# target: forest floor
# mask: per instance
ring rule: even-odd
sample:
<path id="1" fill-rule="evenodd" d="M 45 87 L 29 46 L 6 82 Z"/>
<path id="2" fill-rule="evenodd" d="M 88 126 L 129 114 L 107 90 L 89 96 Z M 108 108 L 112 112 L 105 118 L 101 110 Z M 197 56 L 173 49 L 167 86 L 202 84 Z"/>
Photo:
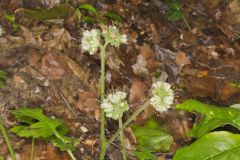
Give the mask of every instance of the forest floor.
<path id="1" fill-rule="evenodd" d="M 68 5 L 71 11 L 64 11 L 63 17 L 50 20 L 32 16 L 27 12 L 31 9 L 48 9 L 58 6 L 60 2 L 56 0 L 0 0 L 0 26 L 4 33 L 0 37 L 0 69 L 5 71 L 8 76 L 5 86 L 0 89 L 0 114 L 6 128 L 12 128 L 17 122 L 9 110 L 25 107 L 41 107 L 46 115 L 59 118 L 64 121 L 70 130 L 68 135 L 80 141 L 74 154 L 78 159 L 87 160 L 97 160 L 100 152 L 100 109 L 99 105 L 100 89 L 99 85 L 100 73 L 100 57 L 98 53 L 93 56 L 81 51 L 81 43 L 82 31 L 100 26 L 95 22 L 89 23 L 81 21 L 73 10 L 82 3 L 90 3 L 99 10 L 117 13 L 122 17 L 123 21 L 118 24 L 120 31 L 128 36 L 128 44 L 123 44 L 118 48 L 109 47 L 106 56 L 106 92 L 110 93 L 113 89 L 124 89 L 128 94 L 128 102 L 131 108 L 124 116 L 124 121 L 141 104 L 149 98 L 149 90 L 153 82 L 160 78 L 172 84 L 176 93 L 175 103 L 180 103 L 187 99 L 192 98 L 220 106 L 226 106 L 240 102 L 240 89 L 229 85 L 240 81 L 240 0 L 187 0 L 179 1 L 182 5 L 180 12 L 184 15 L 185 20 L 172 21 L 168 20 L 169 9 L 165 2 L 160 0 L 131 0 L 127 1 L 113 0 L 100 1 L 88 0 L 69 0 Z M 165 113 L 159 113 L 150 107 L 142 113 L 135 119 L 134 124 L 142 125 L 149 117 L 153 117 L 165 125 L 169 133 L 173 136 L 174 142 L 169 151 L 156 153 L 159 159 L 171 159 L 178 148 L 193 141 L 186 134 L 192 125 L 194 116 L 187 114 L 182 115 L 179 111 L 172 109 Z M 66 160 L 71 158 L 66 153 L 59 150 L 47 141 L 36 140 L 34 159 L 59 160 Z M 27 160 L 31 151 L 31 139 L 24 139 L 10 133 L 9 136 L 14 149 L 21 160 Z M 108 149 L 106 159 L 115 160 L 121 160 L 121 147 L 120 142 L 116 141 Z M 137 142 L 129 126 L 125 131 L 125 143 L 129 151 L 135 148 Z M 106 135 L 108 139 L 117 130 L 118 122 L 108 119 L 106 123 Z M 7 147 L 2 137 L 0 137 L 0 156 L 9 157 Z M 129 159 L 137 159 L 129 152 Z M 109 19 L 105 24 L 109 25 L 113 23 Z M 88 14 L 85 10 L 81 10 L 82 14 Z"/>

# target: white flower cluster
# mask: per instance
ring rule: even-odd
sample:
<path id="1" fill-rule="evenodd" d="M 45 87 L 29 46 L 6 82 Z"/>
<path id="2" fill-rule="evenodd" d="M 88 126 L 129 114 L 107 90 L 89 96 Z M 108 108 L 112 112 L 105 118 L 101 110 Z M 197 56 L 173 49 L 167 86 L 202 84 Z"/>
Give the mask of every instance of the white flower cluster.
<path id="1" fill-rule="evenodd" d="M 106 99 L 105 98 L 101 104 L 101 107 L 106 114 L 106 116 L 112 118 L 116 120 L 122 117 L 123 116 L 123 112 L 127 111 L 129 108 L 127 101 L 125 100 L 126 98 L 126 93 L 121 91 L 117 91 L 116 93 L 110 94 L 108 95 Z"/>
<path id="2" fill-rule="evenodd" d="M 105 39 L 105 41 L 109 42 L 112 46 L 119 47 L 120 44 L 123 43 L 127 43 L 127 35 L 123 34 L 120 33 L 116 26 L 110 26 L 106 27 L 103 27 L 103 29 L 102 34 Z"/>
<path id="3" fill-rule="evenodd" d="M 157 81 L 159 82 L 153 83 L 152 88 L 152 96 L 153 96 L 150 100 L 151 104 L 156 110 L 160 112 L 164 112 L 168 110 L 171 106 L 173 104 L 174 96 L 174 92 L 171 88 L 171 85 L 169 83 L 163 82 Z"/>
<path id="4" fill-rule="evenodd" d="M 88 51 L 90 55 L 92 55 L 97 51 L 99 46 L 100 46 L 100 30 L 96 29 L 89 30 L 87 30 L 83 32 L 82 42 L 81 46 L 83 51 Z"/>
<path id="5" fill-rule="evenodd" d="M 83 51 L 85 51 L 89 52 L 90 55 L 93 55 L 98 49 L 101 45 L 101 35 L 102 35 L 105 41 L 118 48 L 121 43 L 127 43 L 127 35 L 123 34 L 120 33 L 118 29 L 114 26 L 103 26 L 102 29 L 102 34 L 101 31 L 97 29 L 87 30 L 83 32 L 82 42 L 81 47 Z"/>

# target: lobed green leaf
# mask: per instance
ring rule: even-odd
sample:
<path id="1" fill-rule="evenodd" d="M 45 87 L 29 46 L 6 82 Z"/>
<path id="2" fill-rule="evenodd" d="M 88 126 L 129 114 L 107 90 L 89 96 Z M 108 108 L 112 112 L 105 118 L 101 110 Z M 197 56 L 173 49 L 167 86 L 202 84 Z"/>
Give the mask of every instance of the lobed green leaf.
<path id="1" fill-rule="evenodd" d="M 240 130 L 240 110 L 235 108 L 227 107 L 219 107 L 211 105 L 206 104 L 198 101 L 197 100 L 189 99 L 183 103 L 176 106 L 176 108 L 190 112 L 195 112 L 201 115 L 199 120 L 195 123 L 194 127 L 190 130 L 189 135 L 193 137 L 198 138 L 218 127 L 228 124 L 233 126 Z"/>
<path id="2" fill-rule="evenodd" d="M 238 134 L 233 134 L 229 132 L 224 131 L 221 131 L 217 132 L 212 132 L 208 134 L 205 135 L 190 145 L 178 150 L 175 155 L 173 159 L 174 160 L 239 160 L 240 144 L 240 135 Z"/>
<path id="3" fill-rule="evenodd" d="M 152 154 L 150 153 L 162 150 L 163 151 L 168 151 L 170 147 L 173 142 L 173 139 L 171 135 L 170 135 L 161 127 L 160 126 L 156 120 L 152 119 L 149 119 L 151 120 L 148 120 L 145 126 L 133 126 L 133 131 L 137 139 L 138 143 L 137 149 L 136 156 L 141 156 L 152 157 L 153 160 L 155 156 Z"/>
<path id="4" fill-rule="evenodd" d="M 97 14 L 97 10 L 93 5 L 89 4 L 83 4 L 78 7 L 80 9 L 85 9 L 90 12 L 96 14 Z"/>

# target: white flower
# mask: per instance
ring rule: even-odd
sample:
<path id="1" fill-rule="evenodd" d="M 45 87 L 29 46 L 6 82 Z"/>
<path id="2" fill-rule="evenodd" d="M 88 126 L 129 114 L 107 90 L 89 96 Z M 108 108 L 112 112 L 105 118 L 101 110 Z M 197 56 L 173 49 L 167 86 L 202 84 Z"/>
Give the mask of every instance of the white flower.
<path id="1" fill-rule="evenodd" d="M 123 34 L 121 37 L 121 42 L 123 43 L 127 43 L 127 35 Z"/>
<path id="2" fill-rule="evenodd" d="M 92 55 L 97 52 L 98 48 L 100 45 L 100 31 L 97 29 L 93 29 L 89 31 L 89 30 L 83 32 L 82 42 L 81 47 L 83 51 L 85 51 L 89 52 L 90 55 Z"/>
<path id="3" fill-rule="evenodd" d="M 157 81 L 159 82 L 153 83 L 152 88 L 152 93 L 153 97 L 150 100 L 151 104 L 156 110 L 160 112 L 164 112 L 168 110 L 170 108 L 173 103 L 174 97 L 174 91 L 171 89 L 171 85 L 169 83 L 163 82 Z"/>
<path id="4" fill-rule="evenodd" d="M 102 31 L 103 29 L 102 34 L 105 39 L 105 41 L 109 42 L 112 46 L 119 47 L 120 44 L 123 43 L 127 43 L 127 35 L 123 34 L 120 33 L 116 26 L 109 26 L 107 27 L 103 26 L 102 29 Z"/>
<path id="5" fill-rule="evenodd" d="M 116 120 L 122 117 L 124 111 L 127 111 L 129 108 L 127 101 L 125 100 L 126 98 L 126 93 L 121 91 L 117 91 L 116 93 L 110 94 L 108 95 L 106 99 L 105 98 L 101 104 L 101 107 L 106 114 L 106 116 L 112 118 Z"/>

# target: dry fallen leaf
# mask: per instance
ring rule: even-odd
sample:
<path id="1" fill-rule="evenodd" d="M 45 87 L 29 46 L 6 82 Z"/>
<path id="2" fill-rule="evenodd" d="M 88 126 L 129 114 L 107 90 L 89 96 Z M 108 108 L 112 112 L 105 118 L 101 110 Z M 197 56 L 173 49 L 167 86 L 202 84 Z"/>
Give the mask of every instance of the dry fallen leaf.
<path id="1" fill-rule="evenodd" d="M 99 101 L 98 103 L 97 97 L 94 93 L 90 92 L 83 92 L 79 93 L 79 95 L 80 99 L 78 100 L 76 108 L 77 107 L 80 111 L 91 112 L 95 112 L 95 110 L 98 110 L 99 106 Z"/>
<path id="2" fill-rule="evenodd" d="M 44 55 L 42 59 L 42 73 L 48 77 L 48 78 L 52 80 L 56 80 L 61 79 L 61 78 L 66 72 L 68 68 L 67 62 L 66 62 L 64 58 L 57 54 L 53 53 L 47 53 L 49 54 Z"/>
<path id="3" fill-rule="evenodd" d="M 83 143 L 87 145 L 92 147 L 93 146 L 96 144 L 96 140 L 88 139 L 86 139 Z"/>
<path id="4" fill-rule="evenodd" d="M 135 104 L 133 105 L 139 104 L 146 100 L 147 97 L 146 94 L 148 90 L 148 89 L 147 85 L 143 82 L 138 80 L 133 80 L 129 95 L 128 99 L 130 104 Z"/>
<path id="5" fill-rule="evenodd" d="M 187 64 L 191 64 L 190 60 L 189 59 L 186 54 L 187 53 L 181 52 L 183 51 L 178 51 L 176 54 L 176 59 L 175 60 L 176 64 L 180 67 L 182 67 Z"/>

